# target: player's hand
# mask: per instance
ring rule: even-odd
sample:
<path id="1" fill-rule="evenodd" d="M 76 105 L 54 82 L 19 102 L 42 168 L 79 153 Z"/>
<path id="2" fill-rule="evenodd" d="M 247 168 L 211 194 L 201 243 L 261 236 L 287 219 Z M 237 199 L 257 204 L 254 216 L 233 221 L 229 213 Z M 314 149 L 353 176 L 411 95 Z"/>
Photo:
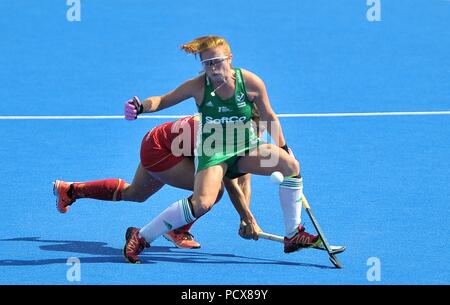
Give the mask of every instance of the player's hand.
<path id="1" fill-rule="evenodd" d="M 126 101 L 124 107 L 125 120 L 133 120 L 137 119 L 137 116 L 143 112 L 143 104 L 142 104 L 137 96 L 134 96 L 133 98 Z"/>
<path id="2" fill-rule="evenodd" d="M 259 236 L 258 233 L 263 231 L 261 229 L 256 222 L 257 221 L 249 221 L 249 224 L 241 220 L 240 227 L 238 232 L 241 237 L 245 239 L 249 239 L 258 240 Z"/>

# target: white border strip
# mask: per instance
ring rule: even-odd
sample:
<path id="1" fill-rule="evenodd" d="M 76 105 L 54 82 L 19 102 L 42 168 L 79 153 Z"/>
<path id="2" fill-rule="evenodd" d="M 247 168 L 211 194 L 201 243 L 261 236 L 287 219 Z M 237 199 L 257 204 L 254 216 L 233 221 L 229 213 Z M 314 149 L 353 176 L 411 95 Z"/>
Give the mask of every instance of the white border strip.
<path id="1" fill-rule="evenodd" d="M 108 116 L 0 116 L 0 120 L 82 120 L 103 119 L 124 119 L 124 116 L 114 115 Z M 141 119 L 168 119 L 181 118 L 189 115 L 155 115 L 149 116 L 143 115 L 138 117 Z"/>
<path id="2" fill-rule="evenodd" d="M 281 118 L 315 117 L 359 117 L 382 116 L 414 116 L 437 115 L 450 115 L 450 111 L 424 111 L 422 112 L 376 112 L 354 113 L 327 113 L 305 114 L 278 114 L 277 116 Z M 0 120 L 79 120 L 102 119 L 124 119 L 124 116 L 120 115 L 112 115 L 108 116 L 0 116 Z M 138 119 L 176 119 L 184 117 L 189 115 L 141 115 Z"/>

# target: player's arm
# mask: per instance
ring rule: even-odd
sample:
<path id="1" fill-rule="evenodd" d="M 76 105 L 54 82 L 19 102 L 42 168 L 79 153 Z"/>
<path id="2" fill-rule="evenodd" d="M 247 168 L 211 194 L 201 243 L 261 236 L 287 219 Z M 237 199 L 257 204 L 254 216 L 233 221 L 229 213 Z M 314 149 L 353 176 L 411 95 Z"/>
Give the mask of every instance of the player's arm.
<path id="1" fill-rule="evenodd" d="M 248 209 L 250 210 L 251 197 L 251 174 L 247 174 L 235 179 L 237 184 L 239 188 L 243 193 L 245 198 L 245 203 Z M 239 230 L 239 235 L 244 238 L 248 239 L 252 238 L 252 233 L 253 231 L 250 225 L 249 227 L 246 222 L 241 216 Z M 258 228 L 260 231 L 259 227 L 258 225 Z"/>
<path id="2" fill-rule="evenodd" d="M 226 188 L 233 205 L 240 216 L 241 222 L 239 231 L 239 235 L 245 238 L 252 238 L 256 240 L 258 239 L 258 233 L 262 231 L 258 225 L 255 218 L 250 210 L 249 194 L 243 193 L 249 191 L 250 183 L 250 175 L 244 175 L 245 178 L 235 179 L 229 179 L 224 176 L 224 184 Z"/>
<path id="3" fill-rule="evenodd" d="M 267 131 L 271 136 L 275 142 L 279 147 L 284 147 L 286 143 L 282 130 L 281 125 L 277 116 L 272 109 L 264 82 L 255 74 L 247 70 L 243 70 L 245 83 L 247 91 L 249 97 L 257 106 L 259 110 L 260 116 L 260 120 L 267 123 Z"/>
<path id="4" fill-rule="evenodd" d="M 191 79 L 185 82 L 179 86 L 175 89 L 163 95 L 159 96 L 152 96 L 140 101 L 138 97 L 134 96 L 136 97 L 125 102 L 125 118 L 129 120 L 135 120 L 139 114 L 144 113 L 150 113 L 159 111 L 163 109 L 168 108 L 177 104 L 185 100 L 195 96 L 200 91 L 199 86 L 201 83 L 198 78 Z"/>
<path id="5" fill-rule="evenodd" d="M 146 113 L 156 112 L 166 108 L 168 108 L 177 104 L 180 102 L 190 98 L 194 96 L 195 86 L 195 81 L 196 80 L 192 79 L 185 82 L 175 89 L 166 94 L 159 96 L 154 96 L 146 98 L 142 101 L 143 107 L 143 112 Z"/>

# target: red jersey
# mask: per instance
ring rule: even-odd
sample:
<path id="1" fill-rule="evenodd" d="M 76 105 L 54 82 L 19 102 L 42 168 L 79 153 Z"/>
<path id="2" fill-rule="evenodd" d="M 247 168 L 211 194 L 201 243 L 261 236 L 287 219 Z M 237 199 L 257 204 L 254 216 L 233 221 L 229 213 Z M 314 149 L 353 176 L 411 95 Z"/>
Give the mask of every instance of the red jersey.
<path id="1" fill-rule="evenodd" d="M 198 117 L 194 116 L 189 116 L 170 122 L 165 123 L 157 126 L 151 130 L 145 135 L 141 145 L 141 163 L 148 171 L 163 171 L 172 167 L 185 158 L 194 157 L 195 143 L 195 138 L 198 122 Z"/>

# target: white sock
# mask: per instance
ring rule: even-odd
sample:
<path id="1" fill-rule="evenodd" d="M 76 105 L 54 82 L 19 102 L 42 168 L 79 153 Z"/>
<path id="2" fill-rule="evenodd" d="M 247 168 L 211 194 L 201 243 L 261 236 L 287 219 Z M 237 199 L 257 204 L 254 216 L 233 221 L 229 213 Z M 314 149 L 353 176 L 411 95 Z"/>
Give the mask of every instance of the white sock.
<path id="1" fill-rule="evenodd" d="M 196 219 L 193 215 L 187 198 L 175 202 L 171 205 L 148 224 L 141 229 L 140 229 L 139 233 L 142 238 L 143 236 L 149 244 L 162 235 L 172 230 L 183 226 L 196 220 Z"/>
<path id="2" fill-rule="evenodd" d="M 295 235 L 298 227 L 301 222 L 301 218 L 302 204 L 301 199 L 303 195 L 303 182 L 302 178 L 296 178 L 286 177 L 280 185 L 279 192 L 280 202 L 283 213 L 286 235 L 289 238 Z"/>

